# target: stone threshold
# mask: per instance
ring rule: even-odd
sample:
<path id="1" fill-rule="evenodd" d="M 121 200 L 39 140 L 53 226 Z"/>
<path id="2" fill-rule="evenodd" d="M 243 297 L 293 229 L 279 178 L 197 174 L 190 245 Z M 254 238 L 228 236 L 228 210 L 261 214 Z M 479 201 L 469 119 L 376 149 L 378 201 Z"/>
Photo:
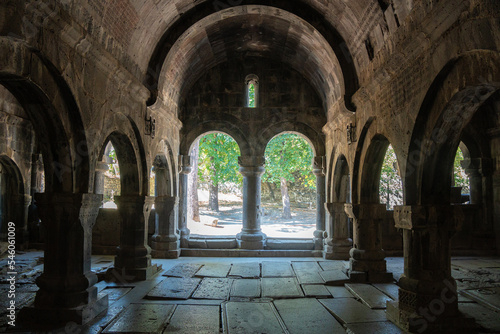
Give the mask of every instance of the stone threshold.
<path id="1" fill-rule="evenodd" d="M 233 249 L 204 249 L 182 248 L 181 251 L 181 256 L 192 257 L 318 257 L 318 258 L 322 257 L 322 250 L 255 250 Z"/>

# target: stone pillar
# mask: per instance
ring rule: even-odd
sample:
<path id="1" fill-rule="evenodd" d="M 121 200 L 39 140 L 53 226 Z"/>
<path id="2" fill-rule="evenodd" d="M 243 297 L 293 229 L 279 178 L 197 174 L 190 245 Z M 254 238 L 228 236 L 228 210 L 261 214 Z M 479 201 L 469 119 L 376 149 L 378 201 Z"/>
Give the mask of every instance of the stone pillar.
<path id="1" fill-rule="evenodd" d="M 121 196 L 115 196 L 115 199 L 121 219 L 120 234 L 120 245 L 117 249 L 117 255 L 115 259 L 115 269 L 121 275 L 123 280 L 128 281 L 146 280 L 158 271 L 158 267 L 151 264 L 151 248 L 147 245 L 148 235 L 148 223 L 152 205 L 154 201 L 154 197 L 134 195 L 123 195 Z"/>
<path id="2" fill-rule="evenodd" d="M 34 306 L 22 309 L 19 314 L 19 321 L 25 323 L 47 323 L 52 325 L 73 322 L 83 325 L 108 308 L 108 296 L 98 299 L 97 289 L 94 285 L 97 281 L 97 277 L 91 270 L 92 229 L 95 223 L 103 195 L 91 194 L 51 193 L 36 193 L 35 197 L 38 204 L 40 216 L 45 230 L 44 273 L 37 279 L 36 283 L 40 289 L 37 291 Z"/>
<path id="3" fill-rule="evenodd" d="M 434 333 L 448 333 L 465 332 L 473 326 L 473 319 L 462 317 L 458 311 L 458 301 L 455 281 L 451 275 L 451 266 L 450 243 L 451 236 L 464 217 L 460 206 L 442 205 L 434 205 L 430 206 L 395 206 L 394 211 L 394 216 L 397 228 L 403 229 L 404 252 L 404 273 L 400 279 L 398 301 L 388 302 L 386 316 L 393 322 L 406 331 L 413 333 L 429 332 Z"/>
<path id="4" fill-rule="evenodd" d="M 338 260 L 349 260 L 349 252 L 352 246 L 352 240 L 349 235 L 348 218 L 344 208 L 345 203 L 340 203 L 325 203 L 325 207 L 328 213 L 328 219 L 327 230 L 324 248 L 323 256 L 325 259 Z"/>
<path id="5" fill-rule="evenodd" d="M 316 177 L 316 229 L 313 234 L 314 236 L 315 250 L 323 250 L 323 241 L 325 230 L 325 200 L 326 196 L 325 191 L 326 186 L 325 175 L 325 170 L 324 166 L 325 156 L 314 157 L 313 166 L 313 172 Z"/>
<path id="6" fill-rule="evenodd" d="M 109 168 L 108 164 L 105 162 L 99 161 L 96 166 L 95 170 L 94 191 L 97 194 L 104 194 L 105 174 L 105 173 Z"/>
<path id="7" fill-rule="evenodd" d="M 353 219 L 353 247 L 350 251 L 350 264 L 347 273 L 352 282 L 369 282 L 374 283 L 387 282 L 391 282 L 393 278 L 391 273 L 386 271 L 385 253 L 382 248 L 381 243 L 381 230 L 379 226 L 384 220 L 386 212 L 386 208 L 385 204 L 375 204 L 367 203 L 365 204 L 345 204 L 345 211 L 349 217 Z"/>
<path id="8" fill-rule="evenodd" d="M 239 170 L 243 177 L 243 225 L 242 230 L 237 236 L 239 247 L 243 249 L 264 249 L 266 236 L 261 230 L 261 177 L 265 170 L 263 166 L 264 164 L 264 157 L 258 156 L 243 156 L 238 158 L 240 167 Z"/>
<path id="9" fill-rule="evenodd" d="M 157 196 L 155 199 L 155 233 L 152 237 L 152 256 L 155 258 L 178 258 L 180 255 L 180 238 L 177 230 L 179 198 L 170 196 Z"/>
<path id="10" fill-rule="evenodd" d="M 179 186 L 179 228 L 181 241 L 180 243 L 181 247 L 186 248 L 188 247 L 190 231 L 187 226 L 188 216 L 188 175 L 191 171 L 192 167 L 192 157 L 188 155 L 184 156 L 180 155 L 179 158 L 180 165 Z"/>

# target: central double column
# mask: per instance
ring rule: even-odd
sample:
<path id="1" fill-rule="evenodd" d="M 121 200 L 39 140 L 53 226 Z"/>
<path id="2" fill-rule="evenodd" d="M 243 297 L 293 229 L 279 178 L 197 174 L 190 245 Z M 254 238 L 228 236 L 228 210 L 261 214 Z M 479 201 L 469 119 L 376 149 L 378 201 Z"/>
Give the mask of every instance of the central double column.
<path id="1" fill-rule="evenodd" d="M 385 217 L 386 209 L 385 204 L 363 203 L 365 204 L 345 204 L 345 211 L 349 217 L 353 219 L 353 247 L 350 251 L 350 260 L 348 272 L 348 276 L 352 282 L 369 282 L 373 283 L 390 282 L 393 280 L 392 274 L 386 271 L 385 253 L 381 244 L 381 234 L 380 225 Z"/>
<path id="2" fill-rule="evenodd" d="M 261 156 L 242 156 L 237 159 L 240 166 L 239 170 L 243 177 L 243 225 L 242 230 L 237 236 L 238 244 L 241 249 L 264 249 L 266 236 L 261 230 L 261 218 L 262 214 L 261 203 L 261 177 L 265 170 L 264 165 L 265 159 Z"/>

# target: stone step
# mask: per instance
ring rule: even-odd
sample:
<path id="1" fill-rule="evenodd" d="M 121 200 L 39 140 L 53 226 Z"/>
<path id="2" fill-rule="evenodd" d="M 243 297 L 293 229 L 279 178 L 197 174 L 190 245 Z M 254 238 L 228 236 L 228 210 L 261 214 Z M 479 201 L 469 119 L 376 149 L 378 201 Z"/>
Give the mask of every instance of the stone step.
<path id="1" fill-rule="evenodd" d="M 290 258 L 313 257 L 322 258 L 322 250 L 255 250 L 233 249 L 207 249 L 185 248 L 181 248 L 181 257 L 281 257 Z"/>
<path id="2" fill-rule="evenodd" d="M 376 288 L 369 284 L 355 284 L 351 283 L 349 284 L 345 284 L 345 286 L 355 297 L 360 299 L 364 304 L 373 309 L 385 309 L 387 301 L 393 300 L 382 292 Z"/>
<path id="3" fill-rule="evenodd" d="M 284 239 L 271 239 L 266 239 L 266 249 L 279 250 L 314 250 L 314 241 L 311 239 L 302 240 Z"/>
<path id="4" fill-rule="evenodd" d="M 292 299 L 276 300 L 273 302 L 279 314 L 290 334 L 299 334 L 310 333 L 319 334 L 344 333 L 345 331 L 340 323 L 314 298 L 301 298 L 299 299 Z"/>

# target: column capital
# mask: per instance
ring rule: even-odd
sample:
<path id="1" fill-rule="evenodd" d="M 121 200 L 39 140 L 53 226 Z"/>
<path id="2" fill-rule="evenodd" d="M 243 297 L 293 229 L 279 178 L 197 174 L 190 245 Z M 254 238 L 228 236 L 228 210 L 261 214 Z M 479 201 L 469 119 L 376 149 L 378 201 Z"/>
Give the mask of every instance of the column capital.
<path id="1" fill-rule="evenodd" d="M 377 203 L 368 203 L 358 204 L 344 203 L 344 209 L 349 218 L 356 219 L 371 219 L 375 220 L 384 218 L 386 213 L 386 205 Z"/>
<path id="2" fill-rule="evenodd" d="M 443 205 L 419 205 L 397 206 L 394 207 L 394 213 L 395 227 L 409 230 L 431 228 L 444 227 L 451 231 L 455 231 L 464 219 L 464 214 L 461 206 L 445 204 Z"/>
<path id="3" fill-rule="evenodd" d="M 263 156 L 239 156 L 238 159 L 238 164 L 242 167 L 260 167 L 264 166 L 265 162 L 265 157 Z"/>
<path id="4" fill-rule="evenodd" d="M 107 162 L 102 161 L 98 161 L 96 165 L 95 171 L 98 172 L 104 173 L 105 172 L 109 169 L 109 166 Z"/>
<path id="5" fill-rule="evenodd" d="M 186 175 L 190 173 L 192 169 L 193 160 L 192 156 L 188 155 L 179 155 L 178 160 L 179 158 L 179 167 L 180 171 L 178 171 L 182 174 L 186 174 Z"/>
<path id="6" fill-rule="evenodd" d="M 460 162 L 461 167 L 465 169 L 466 173 L 469 175 L 473 175 L 478 173 L 484 176 L 487 176 L 491 174 L 493 170 L 493 160 L 488 158 L 472 158 L 470 159 L 465 159 Z"/>
<path id="7" fill-rule="evenodd" d="M 321 176 L 325 177 L 326 163 L 326 157 L 324 156 L 315 156 L 313 159 L 313 166 L 312 164 L 313 170 L 313 174 L 318 177 Z"/>
<path id="8" fill-rule="evenodd" d="M 179 197 L 177 196 L 171 196 L 165 195 L 167 196 L 158 196 L 154 197 L 155 205 L 159 203 L 166 203 L 164 204 L 171 203 L 177 206 L 179 203 Z"/>

